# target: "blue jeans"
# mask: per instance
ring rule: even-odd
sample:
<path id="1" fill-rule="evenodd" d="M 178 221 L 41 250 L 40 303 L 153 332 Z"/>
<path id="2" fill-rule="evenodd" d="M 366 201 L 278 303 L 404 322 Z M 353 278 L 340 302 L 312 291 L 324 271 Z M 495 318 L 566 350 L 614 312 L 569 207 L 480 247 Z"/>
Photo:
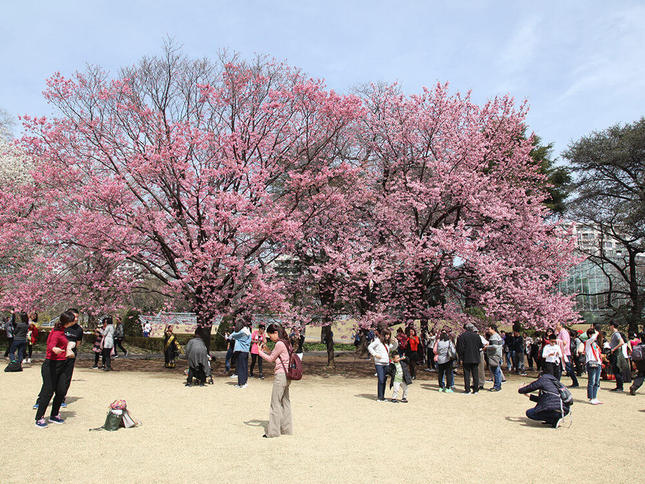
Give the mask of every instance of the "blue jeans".
<path id="1" fill-rule="evenodd" d="M 241 386 L 246 384 L 248 379 L 248 352 L 239 352 L 238 355 L 236 365 L 238 380 L 238 385 Z"/>
<path id="2" fill-rule="evenodd" d="M 229 347 L 226 354 L 225 361 L 225 368 L 227 372 L 231 370 L 231 361 L 233 354 L 233 345 L 229 345 Z"/>
<path id="3" fill-rule="evenodd" d="M 494 379 L 494 389 L 501 389 L 502 383 L 501 370 L 501 366 L 492 366 L 491 369 Z"/>
<path id="4" fill-rule="evenodd" d="M 566 373 L 572 380 L 572 384 L 573 386 L 577 386 L 579 385 L 574 369 L 573 364 L 571 361 L 571 357 L 570 355 L 569 360 L 569 361 L 565 363 L 565 367 Z"/>
<path id="5" fill-rule="evenodd" d="M 601 366 L 592 366 L 587 363 L 588 382 L 587 389 L 587 397 L 590 399 L 596 399 L 598 390 L 600 385 Z"/>
<path id="6" fill-rule="evenodd" d="M 388 365 L 375 364 L 376 371 L 378 379 L 377 392 L 377 396 L 378 400 L 384 400 L 385 389 L 386 385 L 387 373 L 386 374 Z"/>
<path id="7" fill-rule="evenodd" d="M 26 341 L 19 342 L 13 341 L 13 342 L 10 348 L 9 355 L 11 361 L 14 361 L 14 352 L 17 350 L 18 355 L 16 360 L 21 364 L 24 357 L 26 346 Z"/>
<path id="8" fill-rule="evenodd" d="M 438 381 L 441 388 L 446 388 L 451 389 L 454 385 L 454 378 L 452 365 L 452 361 L 448 361 L 447 363 L 438 364 Z M 444 375 L 446 380 L 444 384 L 444 382 Z"/>

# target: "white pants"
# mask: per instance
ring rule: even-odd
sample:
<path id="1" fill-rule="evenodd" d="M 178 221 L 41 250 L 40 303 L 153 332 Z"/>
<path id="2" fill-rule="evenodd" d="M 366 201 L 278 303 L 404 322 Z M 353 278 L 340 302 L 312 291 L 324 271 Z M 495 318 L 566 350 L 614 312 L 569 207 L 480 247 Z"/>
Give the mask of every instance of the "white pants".
<path id="1" fill-rule="evenodd" d="M 402 389 L 402 398 L 407 400 L 408 386 L 405 382 L 394 382 L 393 385 L 393 393 L 392 397 L 393 399 L 397 399 L 398 398 L 399 390 Z"/>

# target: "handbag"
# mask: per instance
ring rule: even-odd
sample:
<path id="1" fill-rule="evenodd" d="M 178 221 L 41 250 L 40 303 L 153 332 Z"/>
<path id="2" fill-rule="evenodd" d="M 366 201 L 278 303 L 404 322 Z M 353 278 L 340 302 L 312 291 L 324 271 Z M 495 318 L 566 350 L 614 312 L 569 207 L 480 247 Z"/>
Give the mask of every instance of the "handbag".
<path id="1" fill-rule="evenodd" d="M 453 343 L 451 342 L 449 347 L 448 350 L 447 355 L 450 360 L 457 360 L 457 358 L 458 358 L 456 349 Z"/>

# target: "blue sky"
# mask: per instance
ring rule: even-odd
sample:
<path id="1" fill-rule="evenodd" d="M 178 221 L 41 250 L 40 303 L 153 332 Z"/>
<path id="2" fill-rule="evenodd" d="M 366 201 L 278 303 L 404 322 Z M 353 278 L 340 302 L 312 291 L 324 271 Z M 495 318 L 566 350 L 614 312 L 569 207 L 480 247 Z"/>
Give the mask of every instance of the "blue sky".
<path id="1" fill-rule="evenodd" d="M 52 112 L 41 96 L 47 77 L 57 71 L 68 75 L 90 63 L 100 65 L 114 72 L 146 55 L 159 54 L 165 36 L 172 36 L 189 57 L 214 56 L 222 48 L 237 51 L 247 58 L 256 53 L 267 54 L 301 68 L 314 77 L 323 77 L 329 87 L 344 93 L 361 83 L 375 81 L 398 82 L 409 94 L 439 81 L 449 82 L 453 91 L 472 90 L 474 99 L 480 103 L 495 95 L 509 93 L 519 100 L 528 99 L 531 109 L 528 120 L 531 129 L 545 140 L 554 143 L 556 156 L 574 139 L 619 122 L 632 122 L 645 114 L 645 2 L 633 1 L 414 1 L 186 1 L 68 1 L 40 2 L 24 0 L 17 2 L 3 2 L 0 32 L 0 58 L 4 63 L 0 80 L 0 107 L 12 114 L 48 115 Z"/>

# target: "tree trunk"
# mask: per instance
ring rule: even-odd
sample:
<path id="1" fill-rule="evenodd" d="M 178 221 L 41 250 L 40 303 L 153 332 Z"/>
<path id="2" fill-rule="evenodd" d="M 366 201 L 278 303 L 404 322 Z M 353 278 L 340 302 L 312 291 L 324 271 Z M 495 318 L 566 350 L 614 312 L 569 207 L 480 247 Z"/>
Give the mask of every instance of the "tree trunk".
<path id="1" fill-rule="evenodd" d="M 333 333 L 331 323 L 322 326 L 321 331 L 321 340 L 326 346 L 328 358 L 328 362 L 327 366 L 335 367 L 334 354 L 334 350 Z"/>

